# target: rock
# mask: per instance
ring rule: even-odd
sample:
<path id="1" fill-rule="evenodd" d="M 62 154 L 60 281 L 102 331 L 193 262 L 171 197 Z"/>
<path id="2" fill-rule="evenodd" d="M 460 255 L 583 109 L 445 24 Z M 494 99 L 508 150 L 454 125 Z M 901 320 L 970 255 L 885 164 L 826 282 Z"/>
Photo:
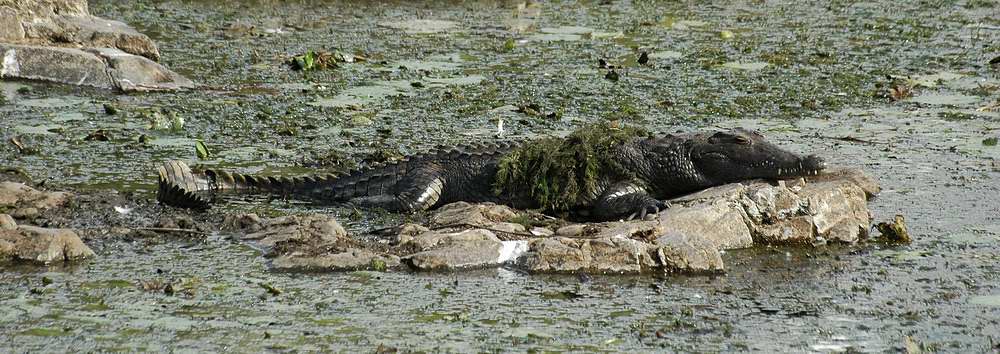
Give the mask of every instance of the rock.
<path id="1" fill-rule="evenodd" d="M 223 223 L 222 229 L 230 231 L 241 231 L 249 233 L 253 233 L 259 231 L 263 226 L 264 222 L 256 213 L 247 213 L 245 214 L 230 214 L 225 216 Z"/>
<path id="2" fill-rule="evenodd" d="M 472 229 L 453 233 L 441 233 L 432 231 L 416 236 L 409 242 L 400 245 L 400 249 L 406 252 L 415 252 L 402 258 L 412 267 L 419 270 L 449 270 L 500 265 L 504 246 L 492 231 L 480 229 Z"/>
<path id="3" fill-rule="evenodd" d="M 17 41 L 25 39 L 25 33 L 17 10 L 9 6 L 0 6 L 0 41 Z"/>
<path id="4" fill-rule="evenodd" d="M 314 249 L 347 243 L 352 244 L 351 240 L 346 237 L 347 233 L 339 223 L 332 217 L 326 215 L 311 214 L 307 215 L 293 215 L 280 217 L 263 221 L 260 226 L 260 230 L 243 236 L 243 240 L 254 240 L 261 246 L 274 248 L 269 254 L 281 254 L 293 252 L 303 248 Z"/>
<path id="5" fill-rule="evenodd" d="M 0 39 L 7 42 L 15 43 L 23 41 L 34 43 L 54 44 L 63 46 L 70 45 L 81 47 L 104 47 L 117 48 L 132 54 L 144 56 L 154 60 L 159 60 L 159 52 L 152 40 L 122 22 L 104 19 L 90 15 L 87 0 L 0 0 L 0 18 L 4 19 L 4 26 L 10 28 L 11 32 Z"/>
<path id="6" fill-rule="evenodd" d="M 718 200 L 739 201 L 746 189 L 746 185 L 742 183 L 731 183 L 724 185 L 710 188 L 683 196 L 670 200 L 671 203 L 676 204 L 688 205 L 694 202 L 714 201 Z"/>
<path id="7" fill-rule="evenodd" d="M 805 179 L 812 183 L 835 181 L 849 181 L 863 190 L 868 198 L 875 196 L 880 192 L 880 186 L 876 179 L 859 168 L 852 168 L 836 167 L 831 168 L 816 176 L 811 176 Z"/>
<path id="8" fill-rule="evenodd" d="M 134 55 L 112 48 L 84 49 L 8 44 L 0 43 L 0 77 L 10 77 L 58 82 L 62 83 L 126 91 L 144 91 L 169 90 L 194 87 L 193 82 L 145 57 Z"/>
<path id="9" fill-rule="evenodd" d="M 0 214 L 0 230 L 13 230 L 17 228 L 17 224 L 11 216 L 7 214 Z"/>
<path id="10" fill-rule="evenodd" d="M 400 265 L 399 257 L 389 255 L 385 256 L 367 250 L 350 248 L 342 252 L 312 256 L 297 254 L 284 255 L 276 257 L 272 262 L 272 266 L 276 269 L 285 270 L 308 271 L 332 271 L 355 270 L 383 270 L 395 268 Z"/>
<path id="11" fill-rule="evenodd" d="M 689 206 L 675 205 L 660 214 L 658 218 L 664 229 L 662 233 L 673 233 L 696 236 L 709 241 L 713 243 L 717 249 L 730 249 L 751 247 L 753 240 L 746 220 L 746 216 L 742 206 L 731 197 L 729 193 L 735 189 L 722 186 L 719 196 L 724 194 L 724 198 L 694 204 Z M 734 190 L 745 191 L 745 186 Z"/>
<path id="12" fill-rule="evenodd" d="M 524 235 L 528 233 L 524 225 L 514 223 L 506 222 L 498 222 L 490 225 L 490 229 L 495 232 L 498 232 L 502 234 L 515 235 Z"/>
<path id="13" fill-rule="evenodd" d="M 583 234 L 585 230 L 586 226 L 585 224 L 569 224 L 571 225 L 566 225 L 559 228 L 555 231 L 555 235 L 566 237 L 575 237 Z"/>
<path id="14" fill-rule="evenodd" d="M 867 205 L 866 191 L 852 182 L 844 181 L 831 181 L 807 184 L 798 194 L 808 201 L 808 207 L 810 218 L 817 236 L 823 237 L 829 241 L 839 241 L 851 243 L 857 242 L 862 238 L 867 237 L 871 222 L 871 218 Z"/>
<path id="15" fill-rule="evenodd" d="M 64 206 L 71 198 L 72 194 L 65 192 L 50 192 L 40 191 L 21 183 L 11 182 L 2 182 L 0 185 L 0 210 L 7 209 L 14 209 L 14 218 L 28 218 L 37 216 L 40 211 L 47 210 Z"/>
<path id="16" fill-rule="evenodd" d="M 431 217 L 431 225 L 438 227 L 449 226 L 460 226 L 464 225 L 476 227 L 490 227 L 498 222 L 506 222 L 517 216 L 517 213 L 509 207 L 492 203 L 471 204 L 466 202 L 458 202 L 445 205 L 436 210 Z"/>
<path id="17" fill-rule="evenodd" d="M 41 80 L 127 91 L 169 90 L 194 87 L 193 82 L 156 63 L 160 54 L 155 44 L 146 36 L 121 22 L 95 17 L 89 14 L 86 0 L 0 0 L 0 78 L 8 77 L 35 80 Z"/>
<path id="18" fill-rule="evenodd" d="M 546 237 L 554 235 L 555 233 L 551 230 L 547 228 L 539 227 L 534 227 L 529 231 L 533 236 L 540 237 Z"/>
<path id="19" fill-rule="evenodd" d="M 602 273 L 636 273 L 653 270 L 660 267 L 653 255 L 657 248 L 653 245 L 619 236 L 602 238 L 582 239 L 559 237 L 536 239 L 529 242 L 529 249 L 517 264 L 531 272 L 573 272 L 582 271 Z"/>
<path id="20" fill-rule="evenodd" d="M 677 232 L 669 232 L 655 239 L 654 243 L 659 246 L 657 250 L 657 260 L 665 271 L 684 272 L 688 273 L 715 272 L 724 270 L 724 264 L 716 244 L 710 240 Z"/>
<path id="21" fill-rule="evenodd" d="M 68 229 L 53 229 L 22 225 L 14 229 L 0 229 L 0 259 L 13 259 L 30 261 L 42 263 L 50 263 L 56 261 L 72 261 L 92 257 L 96 254 L 83 243 L 75 231 Z"/>
<path id="22" fill-rule="evenodd" d="M 418 224 L 411 223 L 407 223 L 398 227 L 398 231 L 396 235 L 396 239 L 393 240 L 393 244 L 398 245 L 404 244 L 411 241 L 414 237 L 424 233 L 430 231 L 428 228 Z"/>

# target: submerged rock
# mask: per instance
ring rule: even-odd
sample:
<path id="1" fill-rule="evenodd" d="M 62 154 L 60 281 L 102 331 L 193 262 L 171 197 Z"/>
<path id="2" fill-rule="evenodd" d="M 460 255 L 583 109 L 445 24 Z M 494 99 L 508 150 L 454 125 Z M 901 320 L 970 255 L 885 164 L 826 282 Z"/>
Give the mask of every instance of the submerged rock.
<path id="1" fill-rule="evenodd" d="M 167 90 L 194 87 L 193 82 L 156 63 L 161 55 L 152 40 L 123 23 L 92 16 L 88 12 L 87 2 L 83 0 L 0 0 L 0 78 L 10 77 L 24 79 L 49 81 L 127 91 Z"/>
<path id="2" fill-rule="evenodd" d="M 0 260 L 8 259 L 47 263 L 62 261 L 71 261 L 92 257 L 96 254 L 86 245 L 82 241 L 75 231 L 68 229 L 53 229 L 22 225 L 15 228 L 0 228 Z"/>

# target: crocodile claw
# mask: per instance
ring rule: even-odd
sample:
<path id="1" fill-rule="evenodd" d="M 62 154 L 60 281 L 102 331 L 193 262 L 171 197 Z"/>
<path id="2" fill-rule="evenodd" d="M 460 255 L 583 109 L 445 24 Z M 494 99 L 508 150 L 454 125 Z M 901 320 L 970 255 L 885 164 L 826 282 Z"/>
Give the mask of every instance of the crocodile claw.
<path id="1" fill-rule="evenodd" d="M 637 207 L 634 212 L 629 215 L 625 220 L 629 221 L 637 219 L 640 220 L 646 220 L 647 216 L 654 216 L 664 210 L 668 209 L 671 205 L 669 202 L 655 199 L 650 199 Z"/>

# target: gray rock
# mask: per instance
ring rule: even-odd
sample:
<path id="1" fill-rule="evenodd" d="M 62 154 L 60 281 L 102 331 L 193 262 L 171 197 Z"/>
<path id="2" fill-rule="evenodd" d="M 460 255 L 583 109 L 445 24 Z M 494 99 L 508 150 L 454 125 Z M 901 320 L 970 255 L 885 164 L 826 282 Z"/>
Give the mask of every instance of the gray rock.
<path id="1" fill-rule="evenodd" d="M 560 227 L 556 230 L 555 234 L 559 236 L 568 237 L 575 237 L 580 236 L 585 234 L 587 228 L 587 224 L 571 224 Z"/>
<path id="2" fill-rule="evenodd" d="M 505 248 L 500 240 L 491 231 L 480 229 L 473 229 L 454 233 L 426 232 L 399 246 L 401 250 L 412 253 L 402 259 L 412 267 L 419 270 L 451 270 L 469 268 L 478 268 L 499 265 L 504 257 L 501 251 Z"/>
<path id="3" fill-rule="evenodd" d="M 852 243 L 868 236 L 871 220 L 870 212 L 867 207 L 866 191 L 852 182 L 844 181 L 831 181 L 807 184 L 798 194 L 808 201 L 809 217 L 817 236 L 823 237 L 829 241 L 838 241 Z"/>
<path id="4" fill-rule="evenodd" d="M 396 268 L 400 265 L 399 257 L 388 255 L 380 255 L 368 250 L 351 248 L 341 252 L 314 256 L 299 254 L 289 254 L 276 257 L 272 262 L 272 266 L 276 269 L 302 271 L 333 271 L 356 270 L 384 270 Z"/>
<path id="5" fill-rule="evenodd" d="M 812 183 L 838 181 L 848 181 L 862 189 L 865 193 L 867 197 L 871 198 L 880 192 L 880 186 L 877 180 L 872 176 L 866 173 L 861 168 L 852 168 L 837 167 L 829 169 L 820 175 L 807 177 L 806 180 Z"/>
<path id="6" fill-rule="evenodd" d="M 12 259 L 44 263 L 49 263 L 57 261 L 71 261 L 92 257 L 96 255 L 88 246 L 83 243 L 75 231 L 68 229 L 53 229 L 22 225 L 14 229 L 0 229 L 0 259 Z"/>
<path id="7" fill-rule="evenodd" d="M 13 7 L 7 6 L 0 6 L 0 41 L 17 41 L 25 39 L 25 33 L 20 18 L 19 13 Z"/>
<path id="8" fill-rule="evenodd" d="M 414 237 L 424 233 L 430 231 L 428 228 L 418 224 L 410 223 L 406 223 L 397 228 L 396 239 L 392 241 L 394 245 L 399 245 L 404 244 L 411 241 Z"/>
<path id="9" fill-rule="evenodd" d="M 530 234 L 537 237 L 546 237 L 554 235 L 555 233 L 550 229 L 542 227 L 534 227 L 530 230 Z"/>

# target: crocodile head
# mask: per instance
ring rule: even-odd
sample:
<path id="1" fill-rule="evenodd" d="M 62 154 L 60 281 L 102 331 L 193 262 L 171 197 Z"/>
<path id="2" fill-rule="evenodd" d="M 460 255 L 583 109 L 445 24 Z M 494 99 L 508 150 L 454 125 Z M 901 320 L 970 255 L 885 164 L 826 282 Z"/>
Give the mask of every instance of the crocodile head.
<path id="1" fill-rule="evenodd" d="M 713 184 L 718 184 L 758 178 L 773 179 L 817 174 L 826 167 L 824 160 L 815 155 L 801 156 L 783 149 L 769 142 L 759 133 L 742 129 L 736 129 L 729 131 L 701 135 L 687 142 L 694 170 L 703 178 Z"/>

